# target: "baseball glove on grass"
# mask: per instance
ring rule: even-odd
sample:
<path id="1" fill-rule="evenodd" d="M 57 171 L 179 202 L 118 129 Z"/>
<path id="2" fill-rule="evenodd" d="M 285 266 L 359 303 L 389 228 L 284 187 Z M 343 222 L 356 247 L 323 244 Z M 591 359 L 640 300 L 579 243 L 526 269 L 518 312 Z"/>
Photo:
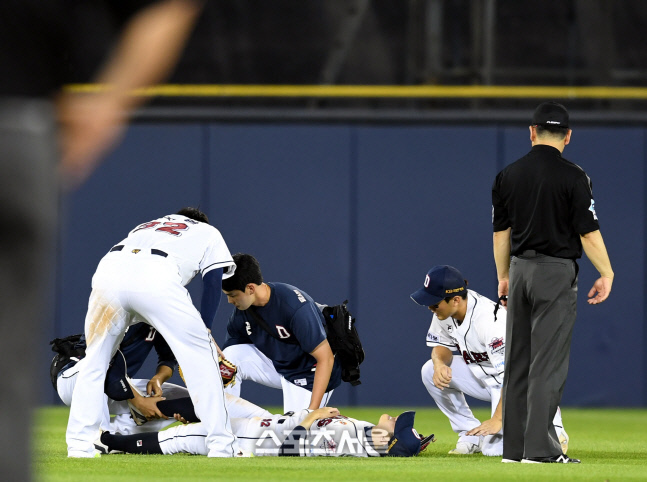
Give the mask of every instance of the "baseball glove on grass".
<path id="1" fill-rule="evenodd" d="M 222 380 L 223 384 L 223 387 L 233 386 L 235 383 L 235 376 L 237 371 L 237 367 L 232 363 L 225 359 L 219 356 L 219 367 Z M 178 365 L 178 372 L 180 376 L 185 383 L 186 384 L 181 367 Z"/>

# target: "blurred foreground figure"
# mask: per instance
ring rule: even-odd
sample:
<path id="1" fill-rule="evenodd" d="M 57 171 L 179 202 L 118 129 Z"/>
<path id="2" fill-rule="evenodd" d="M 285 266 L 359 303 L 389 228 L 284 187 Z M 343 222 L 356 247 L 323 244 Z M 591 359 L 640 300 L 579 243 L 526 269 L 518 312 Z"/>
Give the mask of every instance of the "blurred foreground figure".
<path id="1" fill-rule="evenodd" d="M 33 340 L 28 346 L 41 346 L 32 339 L 44 331 L 40 321 L 49 315 L 51 263 L 54 258 L 53 246 L 58 216 L 59 165 L 66 185 L 77 185 L 87 177 L 102 154 L 118 139 L 128 116 L 144 99 L 129 96 L 130 89 L 152 84 L 166 77 L 174 65 L 200 11 L 202 2 L 191 0 L 136 1 L 112 2 L 64 0 L 3 0 L 0 4 L 0 167 L 2 212 L 0 219 L 3 226 L 0 244 L 0 288 L 6 301 L 0 322 L 0 335 L 4 341 L 0 363 L 14 373 L 0 402 L 1 423 L 4 431 L 15 436 L 0 440 L 0 463 L 4 480 L 22 481 L 31 479 L 29 430 L 37 389 L 34 385 L 37 352 L 24 353 L 24 340 Z M 62 92 L 61 87 L 69 80 L 71 52 L 83 48 L 84 41 L 78 28 L 87 12 L 97 12 L 100 5 L 124 25 L 118 44 L 94 80 L 107 86 L 99 93 L 76 95 Z"/>

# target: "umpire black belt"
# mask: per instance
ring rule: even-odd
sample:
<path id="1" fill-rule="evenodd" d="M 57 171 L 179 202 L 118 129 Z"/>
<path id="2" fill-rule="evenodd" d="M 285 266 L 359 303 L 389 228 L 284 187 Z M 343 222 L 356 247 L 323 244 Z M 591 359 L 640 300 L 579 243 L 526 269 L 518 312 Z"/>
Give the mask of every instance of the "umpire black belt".
<path id="1" fill-rule="evenodd" d="M 168 255 L 167 253 L 163 251 L 158 249 L 153 248 L 149 250 L 152 255 L 159 255 L 157 256 L 167 257 Z M 110 249 L 110 252 L 118 251 L 122 251 L 123 250 L 125 246 L 123 245 L 117 245 Z M 135 254 L 139 253 L 139 252 L 143 250 L 136 249 L 133 249 L 131 252 Z"/>

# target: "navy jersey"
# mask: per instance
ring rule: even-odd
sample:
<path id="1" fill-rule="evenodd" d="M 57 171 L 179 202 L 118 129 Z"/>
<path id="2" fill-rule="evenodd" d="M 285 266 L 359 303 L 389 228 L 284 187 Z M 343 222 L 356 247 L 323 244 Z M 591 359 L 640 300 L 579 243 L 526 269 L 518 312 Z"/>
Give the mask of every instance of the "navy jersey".
<path id="1" fill-rule="evenodd" d="M 168 366 L 174 371 L 177 366 L 177 362 L 173 353 L 163 337 L 151 325 L 141 322 L 129 327 L 120 345 L 119 350 L 112 359 L 105 380 L 105 393 L 114 400 L 125 400 L 135 397 L 124 379 L 125 375 L 132 379 L 140 369 L 153 347 L 158 355 L 158 367 L 162 365 Z M 85 336 L 82 336 L 80 341 L 74 347 L 86 347 Z M 75 362 L 68 365 L 66 369 L 72 366 Z"/>
<path id="2" fill-rule="evenodd" d="M 151 326 L 145 323 L 141 322 L 129 327 L 119 347 L 125 359 L 127 369 L 126 372 L 129 377 L 133 378 L 140 369 L 151 350 L 154 348 L 158 356 L 158 362 L 157 366 L 165 365 L 175 370 L 177 362 L 173 353 L 163 337 Z M 120 356 L 117 352 L 116 357 Z M 107 374 L 110 375 L 110 369 Z"/>
<path id="3" fill-rule="evenodd" d="M 323 316 L 312 298 L 305 292 L 293 286 L 282 283 L 267 283 L 271 290 L 269 302 L 265 306 L 251 308 L 269 325 L 274 337 L 259 326 L 249 309 L 244 311 L 234 309 L 227 326 L 227 336 L 223 348 L 239 344 L 253 344 L 271 360 L 278 373 L 293 384 L 312 390 L 316 360 L 310 353 L 326 339 Z M 341 384 L 341 366 L 336 358 L 327 390 L 328 392 Z"/>

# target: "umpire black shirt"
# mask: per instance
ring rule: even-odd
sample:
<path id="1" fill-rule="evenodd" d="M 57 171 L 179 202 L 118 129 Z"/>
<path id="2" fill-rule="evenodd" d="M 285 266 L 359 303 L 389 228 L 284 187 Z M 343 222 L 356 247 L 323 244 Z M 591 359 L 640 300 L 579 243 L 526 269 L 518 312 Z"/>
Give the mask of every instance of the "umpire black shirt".
<path id="1" fill-rule="evenodd" d="M 529 249 L 545 255 L 570 259 L 580 258 L 582 254 L 581 235 L 598 230 L 599 226 L 595 212 L 591 181 L 584 171 L 577 165 L 563 158 L 559 150 L 549 145 L 535 145 L 528 154 L 505 168 L 497 176 L 492 187 L 493 221 L 494 232 L 503 231 L 511 227 L 511 255 L 519 255 Z"/>

